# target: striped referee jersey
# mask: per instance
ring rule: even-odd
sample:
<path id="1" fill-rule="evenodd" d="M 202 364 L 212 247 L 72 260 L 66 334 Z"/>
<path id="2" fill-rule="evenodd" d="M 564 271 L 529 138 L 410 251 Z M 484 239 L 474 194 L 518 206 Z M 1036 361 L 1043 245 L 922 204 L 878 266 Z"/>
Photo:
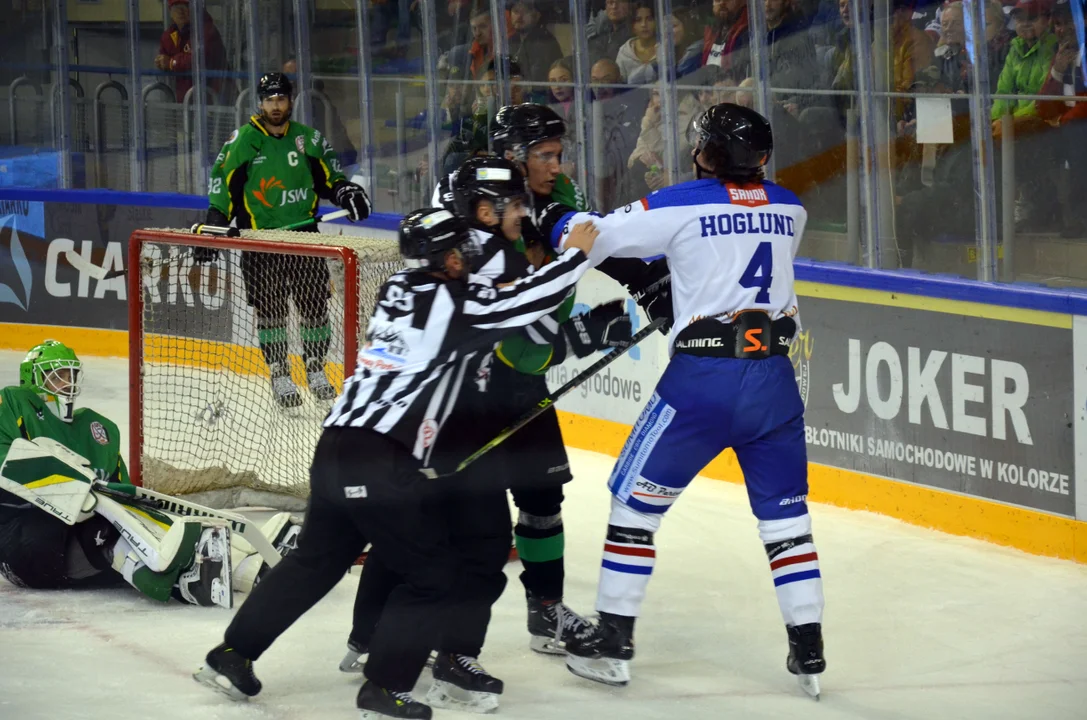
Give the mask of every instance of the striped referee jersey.
<path id="1" fill-rule="evenodd" d="M 556 310 L 588 266 L 584 253 L 572 249 L 532 274 L 500 289 L 489 280 L 472 275 L 471 282 L 461 284 L 442 281 L 425 272 L 397 272 L 383 286 L 354 370 L 324 423 L 325 427 L 359 427 L 388 435 L 410 450 L 426 466 L 443 424 L 452 412 L 462 383 L 474 374 L 497 341 Z"/>

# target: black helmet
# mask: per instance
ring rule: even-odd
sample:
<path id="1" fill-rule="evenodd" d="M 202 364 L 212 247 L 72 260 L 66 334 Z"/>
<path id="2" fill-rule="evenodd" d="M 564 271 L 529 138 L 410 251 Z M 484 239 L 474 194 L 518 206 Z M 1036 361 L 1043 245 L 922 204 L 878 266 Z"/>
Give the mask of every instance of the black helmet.
<path id="1" fill-rule="evenodd" d="M 711 107 L 691 124 L 688 140 L 695 151 L 709 149 L 718 162 L 723 162 L 726 167 L 714 167 L 718 171 L 756 172 L 768 162 L 773 149 L 773 138 L 771 126 L 767 119 L 753 109 L 730 103 L 721 103 Z"/>
<path id="2" fill-rule="evenodd" d="M 293 87 L 288 77 L 284 74 L 280 72 L 271 72 L 263 75 L 259 80 L 257 93 L 259 102 L 273 96 L 282 95 L 288 98 L 293 98 Z"/>
<path id="3" fill-rule="evenodd" d="M 524 175 L 517 163 L 501 157 L 487 156 L 472 158 L 464 162 L 453 175 L 450 183 L 455 211 L 470 224 L 474 224 L 476 204 L 481 200 L 488 200 L 494 203 L 496 212 L 501 219 L 509 202 L 517 198 L 525 199 L 527 195 Z"/>
<path id="4" fill-rule="evenodd" d="M 526 152 L 533 145 L 546 140 L 562 138 L 566 131 L 566 124 L 557 113 L 545 105 L 526 103 L 526 104 L 503 106 L 496 115 L 491 135 L 495 153 L 501 157 L 508 151 L 512 152 L 516 159 L 522 162 L 526 161 Z"/>
<path id="5" fill-rule="evenodd" d="M 411 213 L 402 220 L 399 231 L 400 254 L 407 269 L 428 272 L 443 271 L 446 254 L 451 250 L 459 250 L 471 270 L 476 271 L 475 262 L 482 254 L 465 221 L 443 208 L 426 208 Z"/>

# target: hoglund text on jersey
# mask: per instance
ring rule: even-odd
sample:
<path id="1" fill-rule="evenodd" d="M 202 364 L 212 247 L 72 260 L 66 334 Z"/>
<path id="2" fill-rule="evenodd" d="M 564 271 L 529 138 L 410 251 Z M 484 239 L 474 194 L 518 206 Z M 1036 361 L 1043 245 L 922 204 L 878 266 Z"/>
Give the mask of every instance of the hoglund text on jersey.
<path id="1" fill-rule="evenodd" d="M 758 233 L 765 235 L 778 235 L 791 237 L 795 235 L 794 220 L 791 216 L 785 214 L 769 212 L 734 212 L 700 217 L 702 237 L 736 234 Z"/>

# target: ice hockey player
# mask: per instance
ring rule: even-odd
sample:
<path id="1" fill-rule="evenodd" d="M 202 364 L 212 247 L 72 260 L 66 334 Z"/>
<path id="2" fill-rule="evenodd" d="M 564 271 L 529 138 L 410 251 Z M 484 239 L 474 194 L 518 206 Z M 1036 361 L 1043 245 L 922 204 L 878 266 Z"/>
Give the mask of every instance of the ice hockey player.
<path id="1" fill-rule="evenodd" d="M 233 607 L 232 591 L 251 588 L 264 564 L 245 541 L 236 542 L 233 551 L 229 526 L 208 520 L 181 518 L 127 502 L 132 487 L 119 448 L 120 435 L 116 424 L 92 409 L 74 407 L 82 384 L 82 365 L 74 352 L 59 341 L 47 340 L 31 349 L 20 367 L 20 385 L 0 389 L 0 573 L 16 586 L 41 589 L 115 586 L 127 583 L 148 597 L 165 603 L 172 597 L 191 604 Z M 271 519 L 263 529 L 271 540 L 281 543 L 298 532 L 286 512 Z M 235 564 L 245 569 L 233 574 Z"/>
<path id="2" fill-rule="evenodd" d="M 368 562 L 376 559 L 401 582 L 388 599 L 372 636 L 357 704 L 364 718 L 431 718 L 431 709 L 410 695 L 432 649 L 439 646 L 452 601 L 462 595 L 463 567 L 433 500 L 442 490 L 442 480 L 428 480 L 420 470 L 428 467 L 445 422 L 454 413 L 460 385 L 476 376 L 493 343 L 553 311 L 584 272 L 595 234 L 587 227 L 573 228 L 565 251 L 540 271 L 504 287 L 467 280 L 479 250 L 466 225 L 447 210 L 429 209 L 409 214 L 400 225 L 400 248 L 407 269 L 392 276 L 382 288 L 355 371 L 329 414 L 313 460 L 307 521 L 295 549 L 263 578 L 226 631 L 225 642 L 210 651 L 196 679 L 238 700 L 255 695 L 262 689 L 251 666 L 278 636 L 336 584 L 367 543 L 372 544 Z"/>
<path id="3" fill-rule="evenodd" d="M 563 499 L 562 486 L 572 478 L 557 418 L 553 408 L 534 421 L 532 428 L 509 439 L 503 453 L 511 458 L 534 450 L 540 456 L 536 463 L 538 474 L 521 463 L 515 465 L 514 499 L 519 512 L 514 537 L 523 568 L 521 580 L 526 592 L 527 618 L 531 649 L 545 653 L 562 654 L 565 638 L 587 624 L 583 618 L 564 604 L 564 529 L 561 511 Z M 491 138 L 497 156 L 514 162 L 523 172 L 528 190 L 528 219 L 522 223 L 522 240 L 516 246 L 537 264 L 545 263 L 551 254 L 548 239 L 537 229 L 541 218 L 551 218 L 551 224 L 565 212 L 589 210 L 582 190 L 560 170 L 565 122 L 547 106 L 528 103 L 503 107 L 497 113 Z M 498 351 L 490 373 L 493 394 L 510 398 L 509 408 L 519 406 L 522 411 L 547 394 L 546 368 L 558 361 L 551 356 L 553 345 L 540 334 L 538 326 L 521 337 L 510 338 Z M 667 284 L 656 282 L 668 276 L 663 262 L 651 266 L 637 259 L 608 259 L 598 268 L 627 287 L 651 317 L 670 312 Z M 457 212 L 452 174 L 444 178 L 434 192 L 433 203 Z M 594 311 L 598 322 L 614 323 L 616 306 L 604 305 Z M 569 317 L 569 309 L 559 309 L 560 320 Z M 505 416 L 507 423 L 520 413 Z M 594 322 L 587 317 L 577 322 Z M 655 284 L 659 290 L 647 292 Z"/>
<path id="4" fill-rule="evenodd" d="M 608 484 L 613 496 L 598 592 L 599 624 L 567 643 L 567 665 L 577 675 L 618 686 L 629 682 L 629 662 L 634 654 L 633 631 L 655 562 L 654 536 L 662 517 L 697 473 L 726 447 L 735 449 L 767 555 L 788 637 L 787 669 L 800 677 L 802 688 L 818 696 L 817 675 L 825 670 L 821 626 L 824 598 L 806 499 L 808 489 L 803 407 L 787 353 L 796 328 L 797 302 L 792 264 L 808 215 L 793 193 L 764 180 L 763 169 L 774 147 L 769 123 L 759 113 L 730 103 L 711 107 L 692 129 L 693 162 L 697 179 L 655 192 L 644 199 L 594 222 L 600 235 L 589 258 L 594 263 L 610 255 L 641 257 L 665 254 L 672 273 L 676 323 L 670 337 L 671 360 L 618 459 Z M 558 242 L 563 228 L 590 217 L 571 213 L 558 224 L 551 236 Z"/>
<path id="5" fill-rule="evenodd" d="M 372 207 L 362 187 L 345 179 L 335 150 L 320 131 L 291 120 L 293 91 L 289 78 L 275 71 L 262 76 L 257 89 L 261 112 L 231 135 L 212 166 L 206 224 L 226 227 L 232 220 L 239 229 L 273 229 L 315 218 L 319 199 L 327 199 L 349 212 L 349 219 L 356 222 L 368 218 Z M 330 400 L 337 396 L 323 369 L 331 338 L 328 313 L 330 275 L 324 258 L 246 252 L 241 261 L 248 303 L 254 308 L 260 349 L 270 370 L 272 389 L 279 405 L 296 408 L 304 402 L 291 377 L 288 355 L 288 300 L 292 298 L 298 310 L 303 359 L 309 391 L 317 399 Z M 215 250 L 196 249 L 195 260 L 207 262 L 215 258 Z M 317 232 L 316 222 L 297 230 Z"/>
<path id="6" fill-rule="evenodd" d="M 448 487 L 450 492 L 440 501 L 454 547 L 466 569 L 465 594 L 455 604 L 433 669 L 434 679 L 426 699 L 431 705 L 484 712 L 495 709 L 504 684 L 485 670 L 479 662 L 493 604 L 505 588 L 511 521 L 505 493 L 512 483 L 514 502 L 521 508 L 523 497 L 553 490 L 561 503 L 562 480 L 570 477 L 568 471 L 553 481 L 546 469 L 568 465 L 557 422 L 552 430 L 534 428 L 536 422 L 466 468 Z M 546 386 L 535 396 L 507 395 L 509 387 L 492 386 L 493 365 L 499 361 L 536 376 L 571 352 L 581 358 L 604 348 L 624 347 L 630 343 L 631 323 L 620 302 L 608 303 L 583 316 L 568 317 L 574 300 L 572 290 L 558 311 L 498 344 L 494 357 L 485 359 L 476 377 L 463 383 L 456 405 L 434 450 L 432 466 L 442 471 L 452 471 L 460 461 L 483 446 L 546 394 Z M 522 251 L 521 231 L 526 199 L 525 179 L 515 162 L 496 157 L 482 157 L 467 160 L 452 177 L 456 214 L 469 222 L 482 251 L 477 274 L 498 286 L 529 275 L 533 270 Z M 399 580 L 381 565 L 379 556 L 368 560 L 360 579 L 353 629 L 341 670 L 362 671 L 361 660 L 387 598 Z M 535 615 L 540 642 L 554 641 L 554 628 Z M 566 617 L 578 619 L 581 627 L 588 624 L 567 610 Z"/>

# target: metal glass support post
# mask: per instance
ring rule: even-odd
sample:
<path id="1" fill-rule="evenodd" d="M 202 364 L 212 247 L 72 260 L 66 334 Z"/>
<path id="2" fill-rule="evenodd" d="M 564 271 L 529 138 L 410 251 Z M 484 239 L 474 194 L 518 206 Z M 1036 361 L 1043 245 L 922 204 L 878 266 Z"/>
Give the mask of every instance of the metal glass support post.
<path id="1" fill-rule="evenodd" d="M 147 192 L 147 181 L 145 135 L 145 124 L 144 120 L 145 110 L 139 54 L 140 23 L 139 0 L 128 0 L 126 11 L 126 39 L 128 55 L 128 69 L 130 93 L 130 118 L 132 130 L 131 143 L 129 150 L 130 172 L 130 189 L 135 192 Z"/>
<path id="2" fill-rule="evenodd" d="M 196 194 L 202 195 L 206 194 L 209 171 L 209 149 L 207 91 L 204 27 L 205 0 L 190 0 L 191 16 L 190 23 L 191 33 L 193 88 L 193 143 L 195 158 L 191 159 L 192 172 L 189 180 Z"/>
<path id="3" fill-rule="evenodd" d="M 371 77 L 372 57 L 368 11 L 369 4 L 368 0 L 355 0 L 356 29 L 359 51 L 359 66 L 357 75 L 359 86 L 359 115 L 361 145 L 359 158 L 360 172 L 364 179 L 363 186 L 372 202 L 375 202 L 374 163 L 374 128 L 373 105 L 373 85 Z"/>
<path id="4" fill-rule="evenodd" d="M 880 224 L 878 164 L 875 126 L 877 122 L 875 110 L 875 102 L 872 96 L 873 84 L 871 9 L 866 2 L 850 2 L 851 25 L 850 40 L 855 51 L 853 59 L 854 75 L 860 131 L 858 140 L 861 150 L 861 198 L 864 216 L 864 248 L 866 255 L 861 261 L 870 268 L 879 268 L 880 246 L 879 230 Z"/>
<path id="5" fill-rule="evenodd" d="M 587 12 L 584 0 L 569 0 L 569 7 L 572 30 L 572 48 L 574 59 L 574 110 L 577 144 L 577 157 L 576 161 L 577 179 L 579 185 L 588 198 L 595 198 L 595 171 L 591 162 L 594 157 L 593 150 L 593 133 L 587 120 L 593 106 L 590 82 L 591 67 L 589 59 L 586 32 Z"/>
<path id="6" fill-rule="evenodd" d="M 1016 228 L 1015 219 L 1016 181 L 1016 167 L 1015 134 L 1013 118 L 1010 111 L 1001 117 L 1001 127 L 1002 175 L 1001 182 L 1002 204 L 1002 222 L 1004 253 L 1003 280 L 1013 282 L 1015 273 L 1014 254 Z"/>
<path id="7" fill-rule="evenodd" d="M 70 77 L 69 66 L 67 8 L 67 0 L 57 0 L 54 4 L 54 14 L 52 26 L 53 36 L 52 40 L 55 71 L 55 79 L 51 92 L 60 94 L 59 118 L 55 118 L 56 126 L 54 141 L 58 156 L 58 167 L 60 186 L 67 189 L 72 187 L 72 157 Z"/>
<path id="8" fill-rule="evenodd" d="M 241 107 L 243 111 L 243 117 L 254 110 L 258 104 L 257 91 L 261 74 L 261 65 L 262 51 L 260 34 L 258 28 L 264 17 L 260 11 L 259 0 L 246 0 L 245 11 L 246 21 L 246 33 L 248 76 L 249 85 L 248 100 L 251 106 L 250 108 Z M 239 96 L 239 102 L 244 94 L 244 90 Z"/>
<path id="9" fill-rule="evenodd" d="M 295 53 L 297 71 L 296 86 L 296 96 L 294 112 L 295 116 L 300 123 L 312 125 L 313 112 L 311 94 L 312 84 L 309 25 L 310 21 L 309 0 L 292 0 L 293 10 Z"/>
<path id="10" fill-rule="evenodd" d="M 502 107 L 511 103 L 511 83 L 509 45 L 509 39 L 507 34 L 506 13 L 507 5 L 505 0 L 490 0 L 492 31 L 492 47 L 494 52 L 498 107 Z"/>
<path id="11" fill-rule="evenodd" d="M 665 155 L 664 160 L 667 171 L 668 185 L 674 185 L 679 179 L 679 165 L 677 133 L 678 115 L 678 102 L 676 86 L 676 52 L 671 24 L 672 0 L 656 0 L 657 28 L 659 39 L 657 50 L 658 74 L 658 90 L 661 101 L 661 116 L 665 143 L 664 147 Z"/>
<path id="12" fill-rule="evenodd" d="M 437 67 L 438 53 L 435 8 L 436 2 L 425 2 L 421 5 L 423 25 L 423 47 L 427 120 L 428 160 L 429 180 L 436 184 L 439 176 L 440 160 L 438 153 L 440 146 L 439 139 L 441 128 L 441 114 Z"/>
<path id="13" fill-rule="evenodd" d="M 973 154 L 974 198 L 976 222 L 975 228 L 978 257 L 977 280 L 994 282 L 997 278 L 996 208 L 995 203 L 994 150 L 990 117 L 992 104 L 990 91 L 985 9 L 985 0 L 964 0 L 963 5 L 965 15 L 966 47 L 971 65 L 972 90 L 970 94 L 971 140 Z M 1005 256 L 1006 280 L 1011 272 L 1010 257 Z"/>
<path id="14" fill-rule="evenodd" d="M 748 0 L 750 43 L 751 75 L 755 82 L 755 107 L 767 120 L 771 119 L 773 103 L 769 74 L 769 54 L 767 46 L 767 26 L 764 0 Z M 766 177 L 773 180 L 773 170 L 776 158 L 771 154 L 770 162 L 766 169 Z"/>

